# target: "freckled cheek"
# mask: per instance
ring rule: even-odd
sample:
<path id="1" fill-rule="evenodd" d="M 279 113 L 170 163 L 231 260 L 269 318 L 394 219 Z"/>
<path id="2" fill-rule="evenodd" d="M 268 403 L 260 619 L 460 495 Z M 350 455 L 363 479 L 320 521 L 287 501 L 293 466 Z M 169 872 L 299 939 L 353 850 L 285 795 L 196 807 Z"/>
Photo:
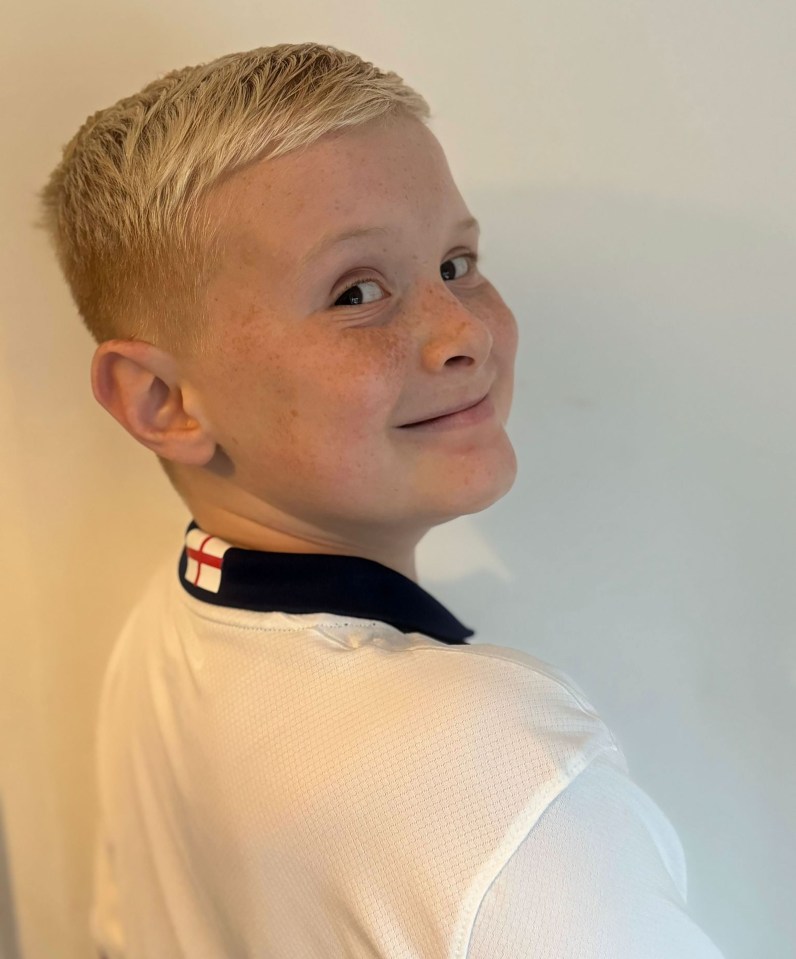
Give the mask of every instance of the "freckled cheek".
<path id="1" fill-rule="evenodd" d="M 350 393 L 343 397 L 336 398 L 322 405 L 309 428 L 316 438 L 317 446 L 322 446 L 347 449 L 350 456 L 373 445 L 374 439 L 388 428 L 384 425 L 392 420 L 391 407 L 382 396 L 376 399 L 361 393 Z"/>
<path id="2" fill-rule="evenodd" d="M 262 366 L 253 354 L 247 360 L 239 359 L 226 363 L 207 386 L 207 411 L 218 441 L 232 453 L 242 454 L 255 447 L 268 449 L 290 438 L 299 411 L 291 401 L 291 394 L 278 377 L 273 377 Z"/>
<path id="3" fill-rule="evenodd" d="M 366 329 L 361 327 L 348 331 L 358 338 L 349 337 L 350 348 L 334 355 L 332 377 L 319 384 L 318 400 L 328 416 L 337 421 L 351 443 L 372 442 L 374 435 L 394 421 L 406 384 L 406 350 L 394 335 L 388 335 L 384 329 Z"/>

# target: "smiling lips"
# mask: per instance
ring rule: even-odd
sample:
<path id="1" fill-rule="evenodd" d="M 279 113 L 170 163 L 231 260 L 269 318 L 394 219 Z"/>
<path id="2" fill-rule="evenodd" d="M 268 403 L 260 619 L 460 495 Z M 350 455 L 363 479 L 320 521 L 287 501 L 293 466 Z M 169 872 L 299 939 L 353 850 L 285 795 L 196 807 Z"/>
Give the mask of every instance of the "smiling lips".
<path id="1" fill-rule="evenodd" d="M 490 394 L 486 394 L 481 400 L 470 406 L 433 418 L 404 426 L 418 433 L 434 432 L 452 430 L 477 424 L 493 419 L 495 411 Z"/>
<path id="2" fill-rule="evenodd" d="M 418 421 L 406 424 L 402 424 L 402 426 L 413 426 L 420 425 L 440 419 L 446 416 L 450 415 L 470 409 L 481 403 L 488 395 L 488 393 L 475 399 L 453 407 L 445 411 L 436 414 L 431 417 Z"/>

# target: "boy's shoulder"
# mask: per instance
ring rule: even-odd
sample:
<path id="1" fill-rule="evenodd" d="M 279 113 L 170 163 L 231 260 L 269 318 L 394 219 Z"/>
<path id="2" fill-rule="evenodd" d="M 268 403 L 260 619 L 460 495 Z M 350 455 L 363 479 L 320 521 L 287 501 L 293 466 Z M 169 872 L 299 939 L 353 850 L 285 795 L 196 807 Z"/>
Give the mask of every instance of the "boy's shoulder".
<path id="1" fill-rule="evenodd" d="M 419 632 L 405 633 L 388 623 L 326 613 L 296 614 L 235 609 L 203 603 L 182 589 L 175 562 L 168 560 L 157 567 L 126 621 L 107 671 L 125 675 L 125 683 L 158 683 L 157 698 L 178 716 L 193 716 L 193 731 L 208 744 L 207 763 L 245 772 L 253 750 L 263 748 L 262 730 L 280 730 L 266 744 L 279 762 L 295 750 L 300 757 L 293 765 L 297 785 L 314 776 L 313 761 L 323 765 L 323 755 L 336 755 L 335 780 L 339 785 L 358 760 L 403 755 L 415 773 L 430 765 L 461 781 L 511 769 L 518 775 L 518 788 L 533 790 L 535 777 L 552 789 L 563 788 L 601 751 L 622 752 L 612 733 L 576 682 L 564 671 L 525 651 L 491 643 L 446 644 Z M 226 758 L 212 755 L 212 744 L 225 742 Z"/>
<path id="2" fill-rule="evenodd" d="M 622 750 L 578 683 L 564 671 L 531 653 L 495 643 L 448 644 L 418 632 L 403 632 L 391 624 L 328 613 L 271 613 L 215 606 L 198 600 L 183 589 L 173 557 L 157 565 L 127 617 L 118 646 L 126 633 L 144 634 L 153 656 L 159 645 L 171 661 L 183 660 L 210 676 L 225 674 L 230 697 L 239 695 L 236 671 L 247 689 L 252 673 L 268 681 L 269 670 L 283 677 L 285 687 L 302 697 L 289 678 L 291 668 L 301 674 L 304 688 L 312 687 L 319 722 L 324 702 L 330 709 L 369 701 L 405 707 L 390 711 L 390 723 L 404 722 L 404 732 L 428 738 L 439 727 L 426 721 L 439 710 L 462 731 L 469 728 L 482 737 L 532 737 L 539 743 L 555 744 L 557 752 L 585 757 L 603 749 Z M 374 716 L 374 728 L 389 725 Z"/>
<path id="3" fill-rule="evenodd" d="M 363 896 L 386 897 L 403 911 L 407 930 L 432 906 L 446 936 L 465 935 L 484 893 L 547 807 L 597 755 L 620 750 L 612 735 L 572 678 L 529 653 L 495 644 L 447 644 L 416 631 L 405 633 L 387 623 L 321 613 L 306 615 L 234 610 L 202 603 L 182 590 L 174 563 L 159 568 L 127 621 L 115 692 L 106 697 L 106 727 L 101 753 L 104 784 L 122 783 L 119 802 L 129 802 L 129 791 L 147 781 L 160 798 L 156 809 L 134 802 L 131 813 L 164 816 L 168 828 L 139 822 L 135 835 L 171 836 L 203 861 L 222 861 L 240 880 L 240 889 L 219 888 L 217 893 L 236 897 L 289 882 L 306 891 L 307 902 L 322 900 L 333 888 L 351 910 L 364 910 Z M 137 749 L 123 748 L 133 738 Z"/>

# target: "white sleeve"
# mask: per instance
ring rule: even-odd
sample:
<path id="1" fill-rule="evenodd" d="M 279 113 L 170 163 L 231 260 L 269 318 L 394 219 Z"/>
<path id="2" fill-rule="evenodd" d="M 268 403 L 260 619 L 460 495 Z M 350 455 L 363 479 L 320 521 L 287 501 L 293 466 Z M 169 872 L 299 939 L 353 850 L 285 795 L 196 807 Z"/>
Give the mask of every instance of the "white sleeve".
<path id="1" fill-rule="evenodd" d="M 119 893 L 114 873 L 112 849 L 105 835 L 104 825 L 102 820 L 95 838 L 93 869 L 93 884 L 91 909 L 89 922 L 91 939 L 98 959 L 126 959 L 127 954 L 119 920 Z"/>
<path id="2" fill-rule="evenodd" d="M 490 886 L 477 915 L 466 959 L 712 959 L 723 959 L 721 952 L 688 915 L 686 908 L 686 870 L 682 847 L 673 826 L 649 796 L 629 778 L 621 754 L 609 752 L 598 755 L 548 807 Z"/>

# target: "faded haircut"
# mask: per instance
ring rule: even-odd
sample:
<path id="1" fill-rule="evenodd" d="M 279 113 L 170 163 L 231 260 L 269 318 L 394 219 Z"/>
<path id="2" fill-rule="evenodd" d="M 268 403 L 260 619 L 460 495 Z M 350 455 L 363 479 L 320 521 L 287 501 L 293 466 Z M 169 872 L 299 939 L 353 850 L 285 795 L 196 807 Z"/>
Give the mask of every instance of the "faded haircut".
<path id="1" fill-rule="evenodd" d="M 42 216 L 36 225 L 46 229 L 82 320 L 97 343 L 116 338 L 145 340 L 178 356 L 202 353 L 207 347 L 208 320 L 203 293 L 219 255 L 218 230 L 199 201 L 218 181 L 252 161 L 280 156 L 335 130 L 404 112 L 426 121 L 431 116 L 427 102 L 394 72 L 384 72 L 354 54 L 316 43 L 281 44 L 223 56 L 208 63 L 176 69 L 147 84 L 137 93 L 91 115 L 63 149 L 63 157 L 39 193 Z"/>

